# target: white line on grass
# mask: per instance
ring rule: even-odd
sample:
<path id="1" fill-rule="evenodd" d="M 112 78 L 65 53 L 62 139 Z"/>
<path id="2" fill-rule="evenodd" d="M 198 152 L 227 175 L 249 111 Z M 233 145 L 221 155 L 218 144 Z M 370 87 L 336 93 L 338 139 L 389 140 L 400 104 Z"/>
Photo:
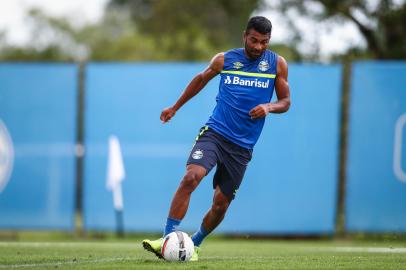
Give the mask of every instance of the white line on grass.
<path id="1" fill-rule="evenodd" d="M 112 247 L 110 246 L 119 247 L 129 247 L 134 248 L 132 247 L 137 246 L 142 247 L 141 243 L 133 242 L 135 243 L 116 243 L 112 242 L 112 243 L 90 242 L 0 242 L 0 247 L 79 247 L 94 246 L 94 245 L 106 247 Z"/>
<path id="2" fill-rule="evenodd" d="M 113 258 L 97 259 L 92 260 L 62 261 L 56 262 L 38 263 L 20 264 L 0 265 L 0 269 L 20 268 L 29 267 L 47 267 L 52 266 L 73 265 L 91 264 L 96 263 L 104 263 L 122 261 L 130 261 L 137 260 L 137 258 L 125 257 L 117 257 Z"/>
<path id="3" fill-rule="evenodd" d="M 360 252 L 369 253 L 406 253 L 406 248 L 383 247 L 330 247 L 326 247 L 328 248 L 324 248 L 328 251 L 344 252 L 353 253 Z"/>

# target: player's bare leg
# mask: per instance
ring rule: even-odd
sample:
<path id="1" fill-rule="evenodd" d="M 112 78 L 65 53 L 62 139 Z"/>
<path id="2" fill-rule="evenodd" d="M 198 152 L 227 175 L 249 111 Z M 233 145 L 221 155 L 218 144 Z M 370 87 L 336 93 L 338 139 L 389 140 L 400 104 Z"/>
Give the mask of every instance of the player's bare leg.
<path id="1" fill-rule="evenodd" d="M 185 175 L 182 180 L 172 200 L 169 213 L 169 217 L 174 219 L 181 220 L 183 219 L 187 211 L 192 193 L 206 174 L 206 169 L 201 166 L 193 164 L 189 164 L 187 168 Z"/>
<path id="2" fill-rule="evenodd" d="M 231 202 L 231 201 L 227 196 L 223 194 L 219 186 L 217 186 L 214 193 L 213 202 L 211 207 L 207 213 L 206 214 L 203 220 L 202 225 L 204 232 L 206 235 L 210 233 L 220 224 L 224 217 Z M 201 241 L 198 241 L 197 246 L 199 246 Z"/>
<path id="3" fill-rule="evenodd" d="M 165 228 L 164 236 L 176 230 L 177 226 L 179 226 L 180 222 L 184 217 L 187 211 L 189 205 L 190 199 L 192 193 L 206 174 L 206 169 L 198 165 L 191 164 L 187 166 L 186 172 L 172 200 L 170 209 L 169 214 Z M 160 258 L 162 258 L 161 249 L 162 242 L 163 238 L 155 240 L 144 239 L 142 243 L 144 248 L 148 251 L 152 252 Z"/>
<path id="4" fill-rule="evenodd" d="M 206 214 L 201 225 L 199 230 L 191 237 L 195 245 L 195 252 L 192 257 L 190 261 L 198 261 L 198 255 L 200 250 L 199 246 L 206 236 L 211 232 L 220 224 L 224 217 L 231 202 L 231 201 L 227 196 L 222 193 L 221 189 L 217 186 L 214 193 L 213 201 L 212 205 L 210 209 Z"/>
<path id="5" fill-rule="evenodd" d="M 202 224 L 207 233 L 211 232 L 220 224 L 224 217 L 231 202 L 231 201 L 227 196 L 223 194 L 219 187 L 220 186 L 217 186 L 214 193 L 213 202 L 211 208 L 206 214 L 203 220 L 203 224 Z"/>

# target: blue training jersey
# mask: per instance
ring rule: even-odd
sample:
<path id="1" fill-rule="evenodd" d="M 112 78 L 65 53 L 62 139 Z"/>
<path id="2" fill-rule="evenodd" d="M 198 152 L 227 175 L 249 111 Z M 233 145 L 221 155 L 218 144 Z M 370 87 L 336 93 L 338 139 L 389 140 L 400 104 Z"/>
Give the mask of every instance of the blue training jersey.
<path id="1" fill-rule="evenodd" d="M 216 98 L 217 103 L 211 116 L 206 124 L 211 128 L 229 140 L 247 149 L 252 149 L 260 136 L 266 118 L 251 119 L 249 111 L 258 105 L 270 102 L 274 91 L 274 85 L 276 76 L 278 55 L 274 52 L 267 50 L 257 60 L 251 60 L 245 56 L 244 48 L 229 50 L 224 55 L 224 67 L 220 74 L 221 78 L 219 86 L 219 92 Z"/>

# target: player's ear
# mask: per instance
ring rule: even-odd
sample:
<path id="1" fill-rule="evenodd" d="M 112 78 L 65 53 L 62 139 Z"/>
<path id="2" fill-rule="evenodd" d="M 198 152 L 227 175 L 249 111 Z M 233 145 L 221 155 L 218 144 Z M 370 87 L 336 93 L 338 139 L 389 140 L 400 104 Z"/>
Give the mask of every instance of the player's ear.
<path id="1" fill-rule="evenodd" d="M 244 29 L 243 34 L 243 41 L 245 42 L 247 35 L 247 33 Z"/>

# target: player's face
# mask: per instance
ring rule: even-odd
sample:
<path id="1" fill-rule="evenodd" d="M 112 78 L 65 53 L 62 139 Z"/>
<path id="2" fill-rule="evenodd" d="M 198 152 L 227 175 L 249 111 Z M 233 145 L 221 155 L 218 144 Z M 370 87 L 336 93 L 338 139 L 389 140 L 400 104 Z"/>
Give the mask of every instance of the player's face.
<path id="1" fill-rule="evenodd" d="M 244 36 L 245 50 L 247 56 L 251 59 L 256 59 L 260 57 L 268 47 L 270 39 L 270 34 L 262 34 L 258 32 L 251 28 L 248 32 L 244 32 Z"/>

